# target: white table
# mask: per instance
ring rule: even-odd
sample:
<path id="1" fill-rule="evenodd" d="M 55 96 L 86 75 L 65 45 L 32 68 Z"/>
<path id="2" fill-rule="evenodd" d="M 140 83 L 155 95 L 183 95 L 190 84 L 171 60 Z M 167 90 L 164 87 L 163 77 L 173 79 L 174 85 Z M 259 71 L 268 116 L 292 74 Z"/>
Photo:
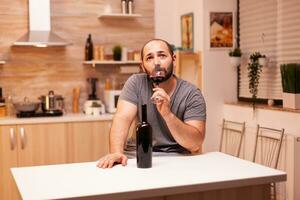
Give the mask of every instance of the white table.
<path id="1" fill-rule="evenodd" d="M 13 175 L 23 199 L 59 199 L 68 198 L 91 199 L 107 199 L 114 200 L 155 197 L 154 199 L 162 199 L 163 196 L 170 196 L 166 199 L 183 199 L 182 195 L 176 198 L 177 194 L 193 193 L 193 195 L 202 195 L 203 199 L 215 199 L 204 194 L 206 192 L 218 199 L 224 199 L 228 198 L 227 193 L 232 196 L 234 191 L 241 195 L 246 195 L 254 193 L 259 196 L 259 193 L 265 196 L 268 191 L 268 184 L 272 182 L 286 181 L 286 173 L 281 171 L 269 168 L 217 152 L 213 152 L 200 155 L 192 156 L 175 156 L 153 157 L 153 167 L 148 169 L 142 169 L 136 168 L 136 159 L 129 159 L 126 167 L 118 165 L 110 169 L 100 169 L 96 167 L 96 162 L 80 163 L 57 165 L 26 167 L 12 169 Z M 244 190 L 249 192 L 242 194 Z M 243 189 L 238 192 L 237 188 Z M 254 196 L 256 199 L 261 197 Z M 247 190 L 250 186 L 251 190 Z"/>

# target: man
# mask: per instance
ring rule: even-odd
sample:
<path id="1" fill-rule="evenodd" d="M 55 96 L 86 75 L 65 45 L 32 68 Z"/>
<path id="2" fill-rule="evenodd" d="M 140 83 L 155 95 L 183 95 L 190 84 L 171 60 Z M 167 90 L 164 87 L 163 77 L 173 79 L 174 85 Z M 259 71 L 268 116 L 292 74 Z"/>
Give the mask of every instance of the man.
<path id="1" fill-rule="evenodd" d="M 126 82 L 123 88 L 118 102 L 117 109 L 113 119 L 112 127 L 110 131 L 110 153 L 99 160 L 97 166 L 101 168 L 110 168 L 116 163 L 125 166 L 127 163 L 127 157 L 124 153 L 124 147 L 130 126 L 137 115 L 141 120 L 141 104 L 147 104 L 148 123 L 152 126 L 153 140 L 153 152 L 180 153 L 200 153 L 202 149 L 202 144 L 204 139 L 205 133 L 206 107 L 204 99 L 200 91 L 193 85 L 173 75 L 173 68 L 176 58 L 169 43 L 160 39 L 154 39 L 147 42 L 143 47 L 141 53 L 142 62 L 141 67 L 145 73 L 132 75 Z M 164 81 L 157 86 L 151 81 L 150 76 L 155 68 L 162 68 L 166 75 Z M 150 100 L 157 99 L 155 104 Z"/>

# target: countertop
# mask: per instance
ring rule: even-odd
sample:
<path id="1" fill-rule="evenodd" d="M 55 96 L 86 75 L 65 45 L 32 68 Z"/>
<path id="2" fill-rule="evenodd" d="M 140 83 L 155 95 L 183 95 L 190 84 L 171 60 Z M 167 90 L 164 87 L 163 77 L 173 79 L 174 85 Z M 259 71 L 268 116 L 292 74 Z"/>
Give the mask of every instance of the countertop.
<path id="1" fill-rule="evenodd" d="M 103 114 L 98 116 L 90 115 L 86 115 L 82 113 L 78 113 L 80 114 L 64 114 L 63 116 L 53 117 L 40 117 L 24 118 L 8 117 L 0 118 L 0 125 L 4 125 L 23 124 L 30 124 L 47 123 L 51 123 L 70 122 L 91 121 L 99 121 L 112 120 L 113 116 L 112 114 Z"/>
<path id="2" fill-rule="evenodd" d="M 118 165 L 110 169 L 100 169 L 96 167 L 96 162 L 79 163 L 58 165 L 40 166 L 16 168 L 12 168 L 13 175 L 23 199 L 51 199 L 89 197 L 99 197 L 102 199 L 117 199 L 140 198 L 182 193 L 239 187 L 251 185 L 256 185 L 282 181 L 286 181 L 286 173 L 281 171 L 269 168 L 247 161 L 218 152 L 205 153 L 207 154 L 191 156 L 171 156 L 153 157 L 153 167 L 148 169 L 142 169 L 136 168 L 136 159 L 129 159 L 126 167 Z"/>

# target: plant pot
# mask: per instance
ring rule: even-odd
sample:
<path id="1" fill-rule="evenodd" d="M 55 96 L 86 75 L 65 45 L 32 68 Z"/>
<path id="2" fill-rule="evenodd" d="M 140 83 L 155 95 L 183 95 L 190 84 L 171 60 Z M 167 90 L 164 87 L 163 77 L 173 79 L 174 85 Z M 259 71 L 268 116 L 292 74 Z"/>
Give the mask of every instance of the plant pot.
<path id="1" fill-rule="evenodd" d="M 300 109 L 300 93 L 295 94 L 293 93 L 283 93 L 283 107 L 285 108 Z"/>
<path id="2" fill-rule="evenodd" d="M 116 61 L 120 61 L 121 59 L 121 54 L 113 54 L 113 59 Z"/>
<path id="3" fill-rule="evenodd" d="M 262 57 L 258 59 L 259 64 L 263 66 L 266 66 L 267 64 L 267 60 L 268 62 L 267 58 L 263 57 Z"/>
<path id="4" fill-rule="evenodd" d="M 241 57 L 236 57 L 230 56 L 230 62 L 233 67 L 236 67 L 241 64 Z"/>

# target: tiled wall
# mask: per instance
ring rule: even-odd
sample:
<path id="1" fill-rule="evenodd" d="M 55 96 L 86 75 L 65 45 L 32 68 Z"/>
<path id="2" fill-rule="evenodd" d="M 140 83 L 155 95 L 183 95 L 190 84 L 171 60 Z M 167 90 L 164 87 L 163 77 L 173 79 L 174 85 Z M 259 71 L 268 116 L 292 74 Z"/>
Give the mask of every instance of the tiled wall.
<path id="1" fill-rule="evenodd" d="M 145 0 L 134 1 L 134 12 L 141 14 L 142 17 L 134 19 L 99 19 L 98 15 L 102 13 L 107 5 L 111 6 L 112 12 L 119 13 L 121 8 L 119 0 L 79 0 L 75 1 L 63 0 L 51 0 L 51 20 L 52 30 L 60 36 L 73 44 L 64 48 L 58 47 L 43 48 L 27 47 L 11 47 L 12 43 L 18 39 L 28 31 L 28 1 L 20 0 L 8 1 L 10 0 L 2 0 L 0 7 L 0 60 L 6 60 L 6 65 L 0 65 L 0 87 L 2 87 L 5 95 L 13 95 L 14 101 L 20 101 L 26 96 L 33 100 L 37 100 L 38 96 L 47 94 L 49 90 L 53 90 L 58 94 L 65 96 L 67 111 L 71 111 L 72 91 L 74 87 L 81 87 L 80 108 L 82 111 L 82 106 L 87 97 L 87 77 L 96 76 L 99 80 L 99 96 L 103 95 L 104 82 L 107 77 L 114 78 L 120 83 L 124 82 L 129 76 L 119 74 L 119 67 L 115 66 L 103 66 L 95 68 L 82 64 L 84 57 L 84 48 L 87 35 L 91 32 L 94 44 L 104 45 L 106 54 L 111 54 L 111 50 L 114 45 L 119 44 L 133 50 L 138 50 L 148 40 L 154 37 L 154 8 L 153 1 Z"/>

